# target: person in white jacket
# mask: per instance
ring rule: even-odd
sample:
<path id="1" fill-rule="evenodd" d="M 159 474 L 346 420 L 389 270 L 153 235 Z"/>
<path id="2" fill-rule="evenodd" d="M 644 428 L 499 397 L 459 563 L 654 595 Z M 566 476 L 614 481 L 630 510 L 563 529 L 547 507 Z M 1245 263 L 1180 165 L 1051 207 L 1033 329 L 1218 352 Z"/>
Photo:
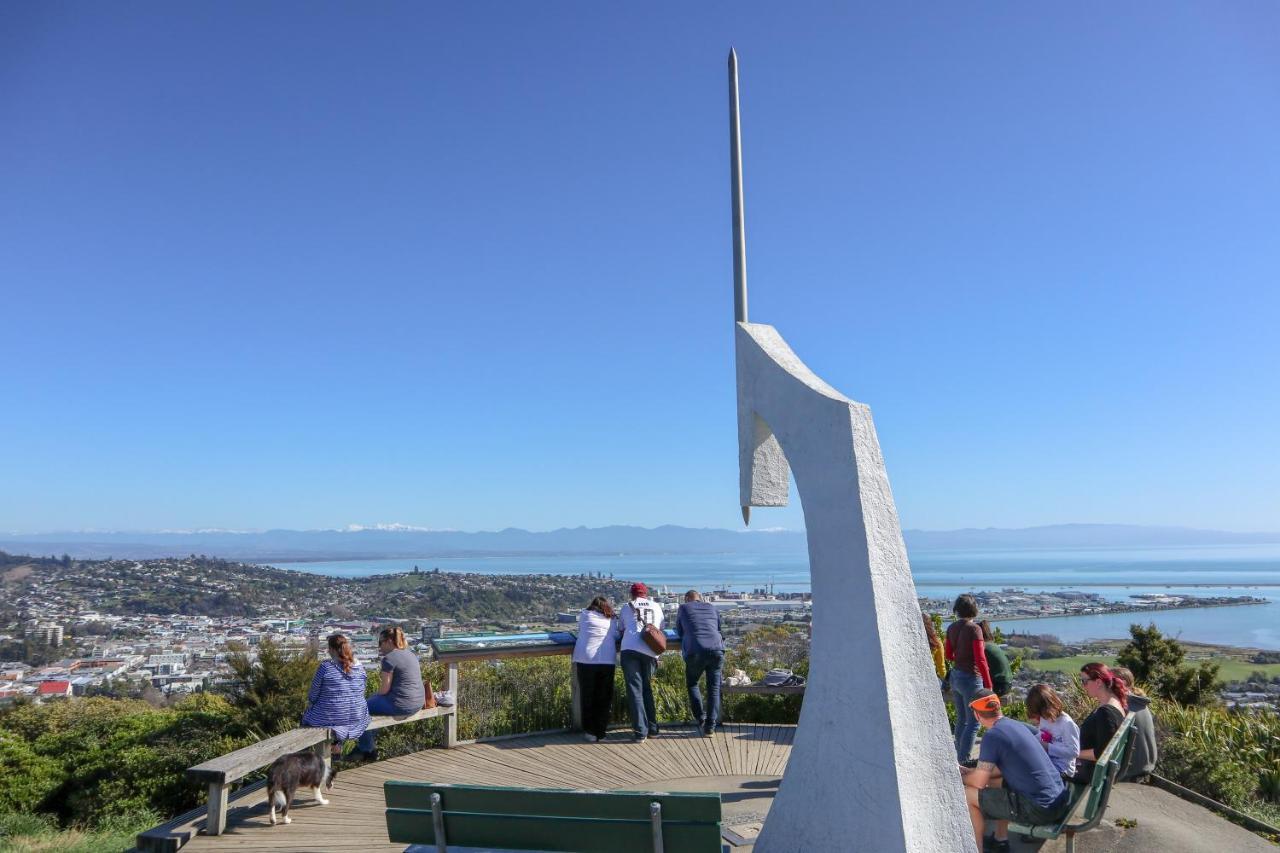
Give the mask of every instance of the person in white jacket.
<path id="1" fill-rule="evenodd" d="M 630 586 L 631 601 L 620 610 L 619 617 L 622 627 L 621 660 L 634 741 L 640 742 L 659 733 L 655 704 L 652 689 L 652 680 L 658 656 L 646 643 L 641 633 L 645 625 L 652 625 L 662 630 L 663 614 L 661 607 L 648 598 L 646 585 L 638 582 Z"/>
<path id="2" fill-rule="evenodd" d="M 1026 711 L 1030 722 L 1038 727 L 1041 742 L 1055 768 L 1065 777 L 1073 776 L 1076 771 L 1076 761 L 1080 748 L 1080 731 L 1078 726 L 1065 710 L 1061 699 L 1051 685 L 1039 683 L 1030 687 L 1025 701 Z"/>
<path id="3" fill-rule="evenodd" d="M 621 636 L 621 625 L 607 597 L 597 595 L 579 615 L 577 637 L 572 658 L 577 676 L 582 712 L 582 723 L 587 742 L 596 742 L 605 739 L 612 705 L 617 646 Z"/>

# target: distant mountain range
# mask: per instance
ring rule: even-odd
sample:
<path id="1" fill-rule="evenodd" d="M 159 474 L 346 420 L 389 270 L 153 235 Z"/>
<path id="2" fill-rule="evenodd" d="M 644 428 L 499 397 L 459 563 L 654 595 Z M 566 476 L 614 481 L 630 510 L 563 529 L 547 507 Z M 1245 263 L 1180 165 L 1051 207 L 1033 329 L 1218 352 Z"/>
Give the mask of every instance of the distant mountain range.
<path id="1" fill-rule="evenodd" d="M 803 531 L 740 531 L 667 525 L 654 528 L 624 526 L 564 528 L 540 533 L 514 528 L 491 532 L 434 531 L 389 525 L 345 530 L 307 530 L 155 532 L 86 532 L 0 535 L 0 550 L 38 555 L 70 555 L 77 558 L 146 558 L 200 554 L 238 560 L 263 562 L 424 557 L 549 554 L 796 553 L 806 549 Z M 904 535 L 911 551 L 1009 549 L 1152 547 L 1280 543 L 1280 533 L 1241 533 L 1187 528 L 1112 524 L 1065 524 L 1016 529 L 987 528 L 944 531 L 907 530 Z"/>

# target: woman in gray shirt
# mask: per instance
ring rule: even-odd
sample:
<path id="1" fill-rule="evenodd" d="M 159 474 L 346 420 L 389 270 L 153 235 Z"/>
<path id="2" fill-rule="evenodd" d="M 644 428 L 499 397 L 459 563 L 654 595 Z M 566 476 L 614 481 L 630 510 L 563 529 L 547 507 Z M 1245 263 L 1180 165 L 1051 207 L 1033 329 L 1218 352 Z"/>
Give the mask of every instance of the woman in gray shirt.
<path id="1" fill-rule="evenodd" d="M 367 700 L 370 715 L 386 715 L 397 716 L 415 713 L 421 709 L 435 706 L 434 696 L 424 685 L 419 657 L 408 648 L 404 633 L 399 626 L 382 629 L 379 638 L 379 650 L 382 656 L 379 690 Z M 376 760 L 375 731 L 366 731 L 359 740 L 357 748 L 367 760 Z"/>

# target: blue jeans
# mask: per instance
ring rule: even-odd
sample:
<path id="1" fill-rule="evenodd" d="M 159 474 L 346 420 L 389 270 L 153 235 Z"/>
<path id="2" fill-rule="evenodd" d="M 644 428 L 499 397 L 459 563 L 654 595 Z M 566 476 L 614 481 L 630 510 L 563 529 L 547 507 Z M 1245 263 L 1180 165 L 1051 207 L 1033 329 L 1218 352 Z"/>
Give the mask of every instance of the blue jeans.
<path id="1" fill-rule="evenodd" d="M 652 679 L 657 663 L 655 658 L 640 652 L 629 650 L 622 650 L 621 657 L 627 703 L 633 733 L 640 737 L 658 733 L 656 709 L 652 689 Z"/>
<path id="2" fill-rule="evenodd" d="M 418 709 L 398 709 L 386 694 L 375 694 L 367 699 L 368 708 L 370 715 L 401 715 L 413 713 Z M 376 732 L 366 730 L 357 741 L 357 749 L 362 752 L 371 753 L 376 749 Z"/>
<path id="3" fill-rule="evenodd" d="M 686 684 L 688 691 L 690 707 L 695 721 L 705 733 L 713 731 L 720 717 L 721 703 L 721 674 L 725 652 L 703 650 L 684 657 L 686 672 Z M 698 682 L 703 673 L 706 673 L 707 689 L 707 704 L 705 714 Z"/>
<path id="4" fill-rule="evenodd" d="M 977 733 L 978 724 L 974 711 L 968 704 L 974 700 L 976 692 L 984 686 L 980 675 L 967 673 L 954 667 L 950 674 L 950 680 L 953 700 L 957 715 L 955 731 L 955 746 L 958 761 L 963 762 L 970 759 Z"/>

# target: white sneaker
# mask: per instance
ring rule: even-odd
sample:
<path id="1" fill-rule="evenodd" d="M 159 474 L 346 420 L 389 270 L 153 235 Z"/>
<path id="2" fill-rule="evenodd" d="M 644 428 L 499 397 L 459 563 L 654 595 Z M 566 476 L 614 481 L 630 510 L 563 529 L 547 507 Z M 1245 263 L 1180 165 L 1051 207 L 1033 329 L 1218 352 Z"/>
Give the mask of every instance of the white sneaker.
<path id="1" fill-rule="evenodd" d="M 598 742 L 598 737 L 589 733 L 584 734 L 584 739 L 588 742 L 593 743 Z"/>

